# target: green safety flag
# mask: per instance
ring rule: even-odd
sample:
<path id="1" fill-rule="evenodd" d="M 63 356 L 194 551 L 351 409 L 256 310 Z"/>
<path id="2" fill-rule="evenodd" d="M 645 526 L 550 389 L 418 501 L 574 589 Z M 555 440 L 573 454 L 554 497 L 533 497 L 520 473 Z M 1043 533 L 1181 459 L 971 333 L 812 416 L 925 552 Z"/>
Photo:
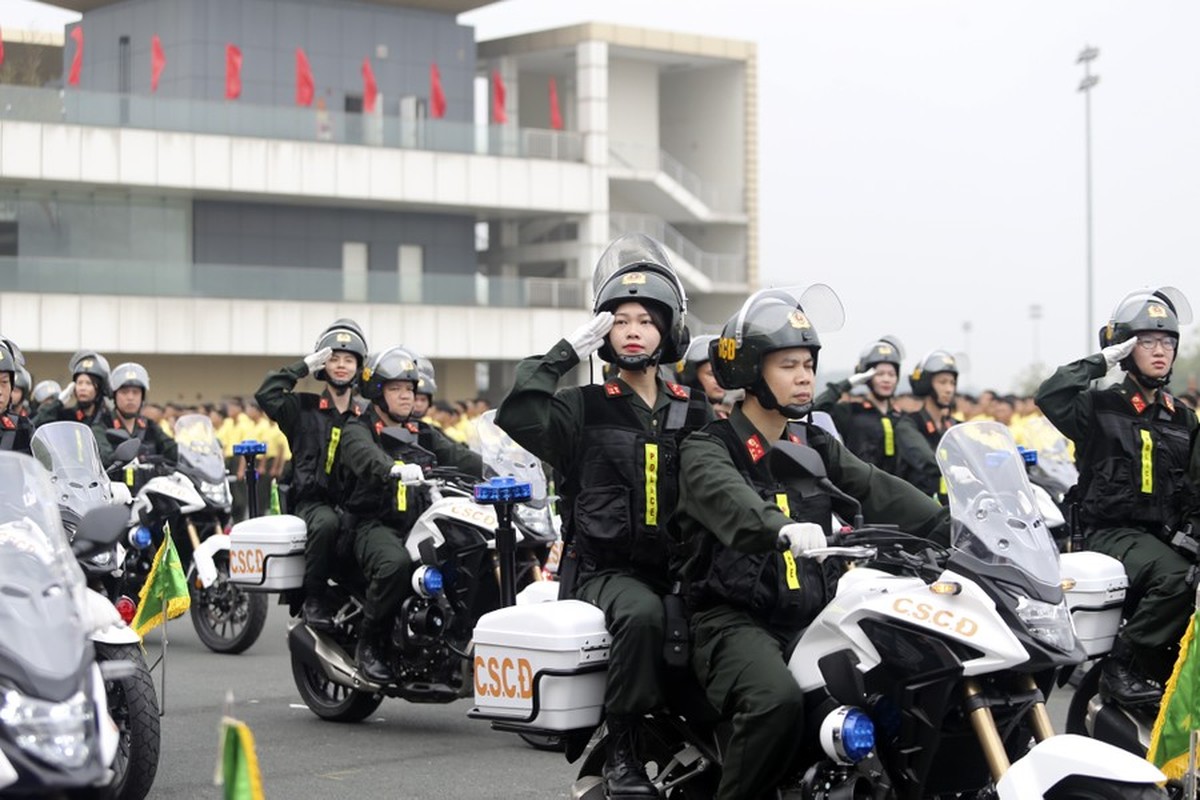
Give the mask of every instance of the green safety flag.
<path id="1" fill-rule="evenodd" d="M 281 506 L 278 485 L 276 481 L 272 479 L 269 500 L 269 514 L 273 515 L 277 515 L 281 514 Z"/>
<path id="2" fill-rule="evenodd" d="M 1195 646 L 1196 614 L 1193 615 L 1181 640 L 1179 655 L 1170 678 L 1166 686 L 1156 722 L 1153 729 L 1147 759 L 1171 779 L 1181 779 L 1187 770 L 1191 731 L 1200 727 L 1200 654 Z"/>
<path id="3" fill-rule="evenodd" d="M 221 739 L 218 757 L 217 780 L 224 786 L 223 797 L 227 800 L 264 800 L 260 770 L 255 750 L 254 738 L 249 728 L 244 722 L 226 716 L 221 722 Z"/>
<path id="4" fill-rule="evenodd" d="M 172 619 L 188 611 L 190 607 L 190 595 L 184 572 L 169 529 L 164 529 L 164 540 L 156 555 L 150 572 L 139 594 L 137 613 L 130 625 L 141 637 L 166 619 Z"/>

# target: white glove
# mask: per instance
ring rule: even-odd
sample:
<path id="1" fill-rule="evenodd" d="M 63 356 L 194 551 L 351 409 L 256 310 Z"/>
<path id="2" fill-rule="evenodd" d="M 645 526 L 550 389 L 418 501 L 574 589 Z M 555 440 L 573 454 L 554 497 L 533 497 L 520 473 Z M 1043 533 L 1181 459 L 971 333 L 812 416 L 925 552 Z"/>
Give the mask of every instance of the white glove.
<path id="1" fill-rule="evenodd" d="M 1123 342 L 1103 348 L 1101 352 L 1106 362 L 1107 368 L 1110 370 L 1122 360 L 1131 354 L 1134 348 L 1137 344 L 1137 337 L 1133 336 Z"/>
<path id="2" fill-rule="evenodd" d="M 593 319 L 566 337 L 567 341 L 572 347 L 581 362 L 601 347 L 605 338 L 613 326 L 613 316 L 611 312 L 601 311 Z"/>
<path id="3" fill-rule="evenodd" d="M 424 472 L 420 465 L 414 464 L 395 464 L 390 471 L 390 477 L 399 479 L 401 483 L 415 483 L 424 480 Z"/>
<path id="4" fill-rule="evenodd" d="M 876 371 L 876 367 L 871 367 L 864 372 L 852 374 L 848 381 L 852 387 L 855 387 L 863 384 L 870 380 L 874 375 Z"/>
<path id="5" fill-rule="evenodd" d="M 779 531 L 779 540 L 786 543 L 795 558 L 802 557 L 806 551 L 827 546 L 827 538 L 819 525 L 809 522 L 794 522 L 786 525 Z"/>
<path id="6" fill-rule="evenodd" d="M 314 374 L 323 367 L 333 352 L 331 347 L 325 347 L 305 357 L 304 362 L 310 374 Z"/>
<path id="7" fill-rule="evenodd" d="M 75 386 L 74 382 L 70 382 L 58 395 L 59 402 L 65 405 L 75 398 Z"/>

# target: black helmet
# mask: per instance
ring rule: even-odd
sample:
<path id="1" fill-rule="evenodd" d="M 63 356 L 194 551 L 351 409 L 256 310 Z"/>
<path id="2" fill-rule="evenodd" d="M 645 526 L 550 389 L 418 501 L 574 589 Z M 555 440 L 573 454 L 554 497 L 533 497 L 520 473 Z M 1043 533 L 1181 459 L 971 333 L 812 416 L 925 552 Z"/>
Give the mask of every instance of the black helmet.
<path id="1" fill-rule="evenodd" d="M 107 360 L 97 352 L 90 350 L 79 350 L 69 360 L 69 371 L 73 379 L 82 374 L 90 375 L 96 382 L 97 399 L 101 398 L 107 393 L 110 377 L 110 369 Z"/>
<path id="2" fill-rule="evenodd" d="M 118 390 L 127 386 L 141 387 L 143 402 L 149 393 L 150 383 L 148 372 L 144 366 L 135 362 L 126 362 L 119 365 L 112 370 L 111 383 L 111 395 L 114 399 Z"/>
<path id="3" fill-rule="evenodd" d="M 904 349 L 898 338 L 890 335 L 886 335 L 872 343 L 861 352 L 854 369 L 855 373 L 861 373 L 876 365 L 885 363 L 892 364 L 899 373 L 904 355 Z"/>
<path id="4" fill-rule="evenodd" d="M 1100 349 L 1126 341 L 1142 332 L 1162 332 L 1172 336 L 1178 341 L 1180 334 L 1180 325 L 1190 324 L 1192 317 L 1190 305 L 1181 291 L 1174 287 L 1166 286 L 1155 289 L 1143 288 L 1129 293 L 1116 305 L 1105 327 L 1099 331 Z M 1154 387 L 1163 386 L 1170 382 L 1171 372 L 1160 378 L 1148 378 L 1140 372 L 1131 354 L 1121 361 L 1120 366 L 1127 372 L 1134 373 L 1143 384 Z"/>
<path id="5" fill-rule="evenodd" d="M 701 335 L 691 339 L 684 355 L 676 364 L 675 372 L 677 382 L 689 387 L 697 389 L 701 388 L 697 375 L 698 368 L 712 359 L 709 352 L 711 343 L 717 339 L 717 335 Z"/>
<path id="6" fill-rule="evenodd" d="M 422 357 L 418 357 L 417 361 L 419 380 L 416 389 L 416 393 L 428 396 L 431 400 L 438 391 L 435 370 L 432 363 L 428 358 Z"/>
<path id="7" fill-rule="evenodd" d="M 22 367 L 25 365 L 25 358 L 21 350 L 14 341 L 0 334 L 0 346 L 8 350 L 14 361 L 17 367 Z"/>
<path id="8" fill-rule="evenodd" d="M 39 405 L 57 396 L 62 391 L 62 387 L 58 382 L 51 380 L 43 380 L 34 386 L 31 395 L 32 401 L 34 405 Z"/>
<path id="9" fill-rule="evenodd" d="M 366 399 L 377 402 L 383 398 L 383 385 L 390 381 L 410 381 L 416 387 L 420 379 L 417 363 L 417 356 L 405 348 L 399 345 L 368 356 L 365 368 L 361 370 L 359 381 L 361 394 Z"/>
<path id="10" fill-rule="evenodd" d="M 917 397 L 928 397 L 933 395 L 932 380 L 934 375 L 942 373 L 951 373 L 957 378 L 959 374 L 957 361 L 954 355 L 947 351 L 939 349 L 929 352 L 918 364 L 909 375 L 909 380 L 913 395 Z"/>
<path id="11" fill-rule="evenodd" d="M 361 370 L 368 353 L 368 349 L 362 329 L 352 319 L 342 318 L 337 320 L 323 331 L 313 348 L 313 353 L 327 347 L 335 351 L 343 351 L 352 353 L 357 357 L 357 369 Z M 315 379 L 332 383 L 324 369 L 317 370 L 314 376 Z"/>
<path id="12" fill-rule="evenodd" d="M 594 301 L 593 312 L 613 311 L 624 302 L 640 302 L 664 315 L 661 347 L 656 353 L 630 358 L 618 358 L 606 337 L 599 350 L 599 357 L 606 362 L 617 362 L 622 368 L 640 370 L 652 363 L 678 361 L 687 347 L 689 335 L 685 326 L 687 306 L 686 293 L 661 244 L 646 234 L 623 234 L 609 244 L 596 265 L 593 281 Z"/>
<path id="13" fill-rule="evenodd" d="M 0 372 L 6 372 L 10 373 L 10 386 L 15 385 L 18 367 L 12 354 L 6 347 L 0 347 Z"/>
<path id="14" fill-rule="evenodd" d="M 811 406 L 779 405 L 761 376 L 762 357 L 773 351 L 800 347 L 812 350 L 815 369 L 821 343 L 817 330 L 818 325 L 828 331 L 839 330 L 844 322 L 844 314 L 840 301 L 831 288 L 823 284 L 816 284 L 801 292 L 797 288 L 761 290 L 748 298 L 737 315 L 726 323 L 719 338 L 710 343 L 710 356 L 716 381 L 727 390 L 744 389 L 755 397 L 766 409 L 778 409 L 793 418 L 806 414 Z"/>

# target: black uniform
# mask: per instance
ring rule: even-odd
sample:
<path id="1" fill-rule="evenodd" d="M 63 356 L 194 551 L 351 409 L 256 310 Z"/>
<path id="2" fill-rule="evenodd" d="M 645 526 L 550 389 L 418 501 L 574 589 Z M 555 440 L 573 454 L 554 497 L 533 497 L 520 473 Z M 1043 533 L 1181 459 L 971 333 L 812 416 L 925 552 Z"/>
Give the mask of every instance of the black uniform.
<path id="1" fill-rule="evenodd" d="M 429 504 L 428 491 L 405 486 L 389 476 L 392 467 L 399 463 L 415 463 L 427 468 L 438 465 L 451 466 L 475 476 L 482 476 L 482 460 L 479 454 L 449 439 L 440 431 L 422 422 L 411 421 L 394 427 L 380 417 L 374 405 L 369 411 L 349 421 L 342 432 L 338 467 L 343 490 L 343 506 L 355 519 L 353 548 L 355 556 L 368 581 L 364 611 L 364 633 L 379 635 L 410 591 L 411 560 L 404 546 L 404 540 L 416 520 Z M 408 441 L 403 444 L 382 433 L 388 427 L 398 428 Z"/>
<path id="2" fill-rule="evenodd" d="M 98 425 L 93 425 L 93 431 L 98 441 L 107 438 L 107 430 L 123 430 L 141 443 L 138 455 L 142 457 L 151 456 L 160 458 L 164 465 L 173 468 L 178 462 L 178 446 L 174 439 L 159 425 L 140 415 L 133 418 L 131 428 L 124 425 L 117 414 L 108 428 L 102 428 Z M 126 481 L 133 491 L 135 477 L 130 472 L 126 477 Z M 103 461 L 106 467 L 111 467 L 111 461 Z"/>
<path id="3" fill-rule="evenodd" d="M 288 487 L 286 502 L 289 512 L 304 519 L 306 528 L 304 591 L 307 596 L 320 597 L 332 575 L 336 557 L 336 545 L 340 522 L 337 507 L 342 496 L 337 466 L 342 433 L 348 421 L 358 415 L 357 407 L 351 402 L 345 412 L 339 411 L 328 389 L 320 394 L 293 391 L 296 383 L 308 373 L 308 366 L 301 360 L 280 370 L 269 373 L 255 395 L 258 405 L 269 418 L 276 422 L 287 439 L 292 456 L 283 480 Z"/>
<path id="4" fill-rule="evenodd" d="M 28 418 L 10 411 L 0 414 L 0 451 L 10 451 L 31 454 L 31 441 L 33 430 L 33 426 Z"/>
<path id="5" fill-rule="evenodd" d="M 784 776 L 804 738 L 803 695 L 783 659 L 783 648 L 826 604 L 832 595 L 818 564 L 776 549 L 780 530 L 790 522 L 812 522 L 830 531 L 832 510 L 839 510 L 814 481 L 783 484 L 772 477 L 763 458 L 771 446 L 738 407 L 728 419 L 712 423 L 683 443 L 678 522 L 693 555 L 686 566 L 695 647 L 691 661 L 710 702 L 733 727 L 717 797 L 722 800 L 763 797 Z M 949 514 L 913 486 L 859 460 L 829 434 L 813 425 L 790 423 L 784 436 L 818 450 L 831 480 L 838 488 L 862 502 L 865 519 L 898 524 L 907 531 L 947 541 Z"/>
<path id="6" fill-rule="evenodd" d="M 712 409 L 703 394 L 657 378 L 657 399 L 652 409 L 623 381 L 615 377 L 603 384 L 557 389 L 558 381 L 579 363 L 573 348 L 563 339 L 545 355 L 526 359 L 518 366 L 515 384 L 497 412 L 496 421 L 515 441 L 562 473 L 563 536 L 579 556 L 579 576 L 574 595 L 603 609 L 611 639 L 605 706 L 610 715 L 640 715 L 663 704 L 660 677 L 664 632 L 664 615 L 661 596 L 670 589 L 669 561 L 673 550 L 665 527 L 677 503 L 678 447 L 684 436 L 712 418 Z"/>
<path id="7" fill-rule="evenodd" d="M 1166 543 L 1171 534 L 1183 526 L 1197 509 L 1197 488 L 1200 484 L 1200 453 L 1196 449 L 1197 415 L 1161 389 L 1150 404 L 1133 378 L 1106 390 L 1089 389 L 1089 382 L 1106 374 L 1104 356 L 1094 355 L 1061 367 L 1040 386 L 1036 400 L 1046 417 L 1075 444 L 1080 476 L 1076 491 L 1081 522 L 1089 548 L 1121 560 L 1128 575 L 1127 620 L 1121 634 L 1148 671 L 1161 677 L 1170 667 L 1173 653 L 1193 608 L 1193 590 L 1186 580 L 1191 562 Z"/>
<path id="8" fill-rule="evenodd" d="M 926 408 L 922 408 L 918 411 L 904 415 L 911 420 L 918 431 L 922 435 L 931 451 L 936 452 L 937 446 L 945 432 L 958 421 L 952 417 L 948 415 L 935 419 Z"/>
<path id="9" fill-rule="evenodd" d="M 938 492 L 941 475 L 931 450 L 909 416 L 892 409 L 885 413 L 876 405 L 864 399 L 838 403 L 840 396 L 851 389 L 849 381 L 828 384 L 828 388 L 814 399 L 813 410 L 829 412 L 848 449 L 862 460 L 911 483 L 927 495 Z"/>
<path id="10" fill-rule="evenodd" d="M 46 423 L 58 421 L 72 421 L 82 423 L 92 428 L 96 438 L 102 463 L 108 466 L 112 462 L 114 448 L 102 432 L 113 427 L 113 416 L 105 401 L 99 398 L 93 405 L 89 414 L 78 406 L 70 408 L 65 407 L 57 397 L 53 397 L 41 406 L 32 420 L 33 427 L 37 428 Z"/>

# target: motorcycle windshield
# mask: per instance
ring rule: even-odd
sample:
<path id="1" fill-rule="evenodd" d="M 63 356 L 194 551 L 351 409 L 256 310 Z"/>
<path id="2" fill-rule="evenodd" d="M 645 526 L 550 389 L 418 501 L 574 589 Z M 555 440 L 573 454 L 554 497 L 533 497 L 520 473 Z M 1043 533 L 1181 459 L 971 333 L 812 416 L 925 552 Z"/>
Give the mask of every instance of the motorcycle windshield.
<path id="1" fill-rule="evenodd" d="M 1059 553 L 1040 515 L 1026 472 L 1024 462 L 1007 427 L 997 422 L 969 422 L 952 427 L 942 438 L 937 448 L 937 461 L 947 482 L 952 522 L 951 545 L 987 564 L 1017 568 L 1045 585 L 1057 585 L 1060 580 Z"/>
<path id="2" fill-rule="evenodd" d="M 31 449 L 34 456 L 49 474 L 56 505 L 63 506 L 80 515 L 92 508 L 112 504 L 111 485 L 102 464 L 96 439 L 91 428 L 79 422 L 62 421 L 47 423 L 37 428 L 32 438 Z"/>
<path id="3" fill-rule="evenodd" d="M 60 521 L 55 496 L 48 474 L 35 460 L 23 454 L 0 451 L 0 671 L 28 690 L 40 677 L 61 680 L 77 673 L 88 640 L 84 622 L 84 575 L 72 553 Z"/>
<path id="4" fill-rule="evenodd" d="M 529 504 L 539 508 L 544 506 L 547 500 L 547 482 L 540 460 L 519 445 L 495 423 L 496 410 L 488 410 L 475 422 L 479 441 L 479 450 L 485 466 L 485 478 L 496 476 L 512 476 L 519 482 L 528 482 L 531 486 L 531 500 Z"/>
<path id="5" fill-rule="evenodd" d="M 181 471 L 197 476 L 207 483 L 219 483 L 225 481 L 225 468 L 221 444 L 217 438 L 210 419 L 206 415 L 196 414 L 188 414 L 178 418 L 174 427 L 175 438 L 178 448 Z"/>
<path id="6" fill-rule="evenodd" d="M 1046 419 L 1042 417 L 1034 417 L 1025 421 L 1022 426 L 1022 437 L 1027 447 L 1036 450 L 1038 459 L 1035 469 L 1043 474 L 1053 485 L 1049 487 L 1061 492 L 1065 492 L 1077 483 L 1079 475 L 1072 454 L 1070 441 Z"/>

